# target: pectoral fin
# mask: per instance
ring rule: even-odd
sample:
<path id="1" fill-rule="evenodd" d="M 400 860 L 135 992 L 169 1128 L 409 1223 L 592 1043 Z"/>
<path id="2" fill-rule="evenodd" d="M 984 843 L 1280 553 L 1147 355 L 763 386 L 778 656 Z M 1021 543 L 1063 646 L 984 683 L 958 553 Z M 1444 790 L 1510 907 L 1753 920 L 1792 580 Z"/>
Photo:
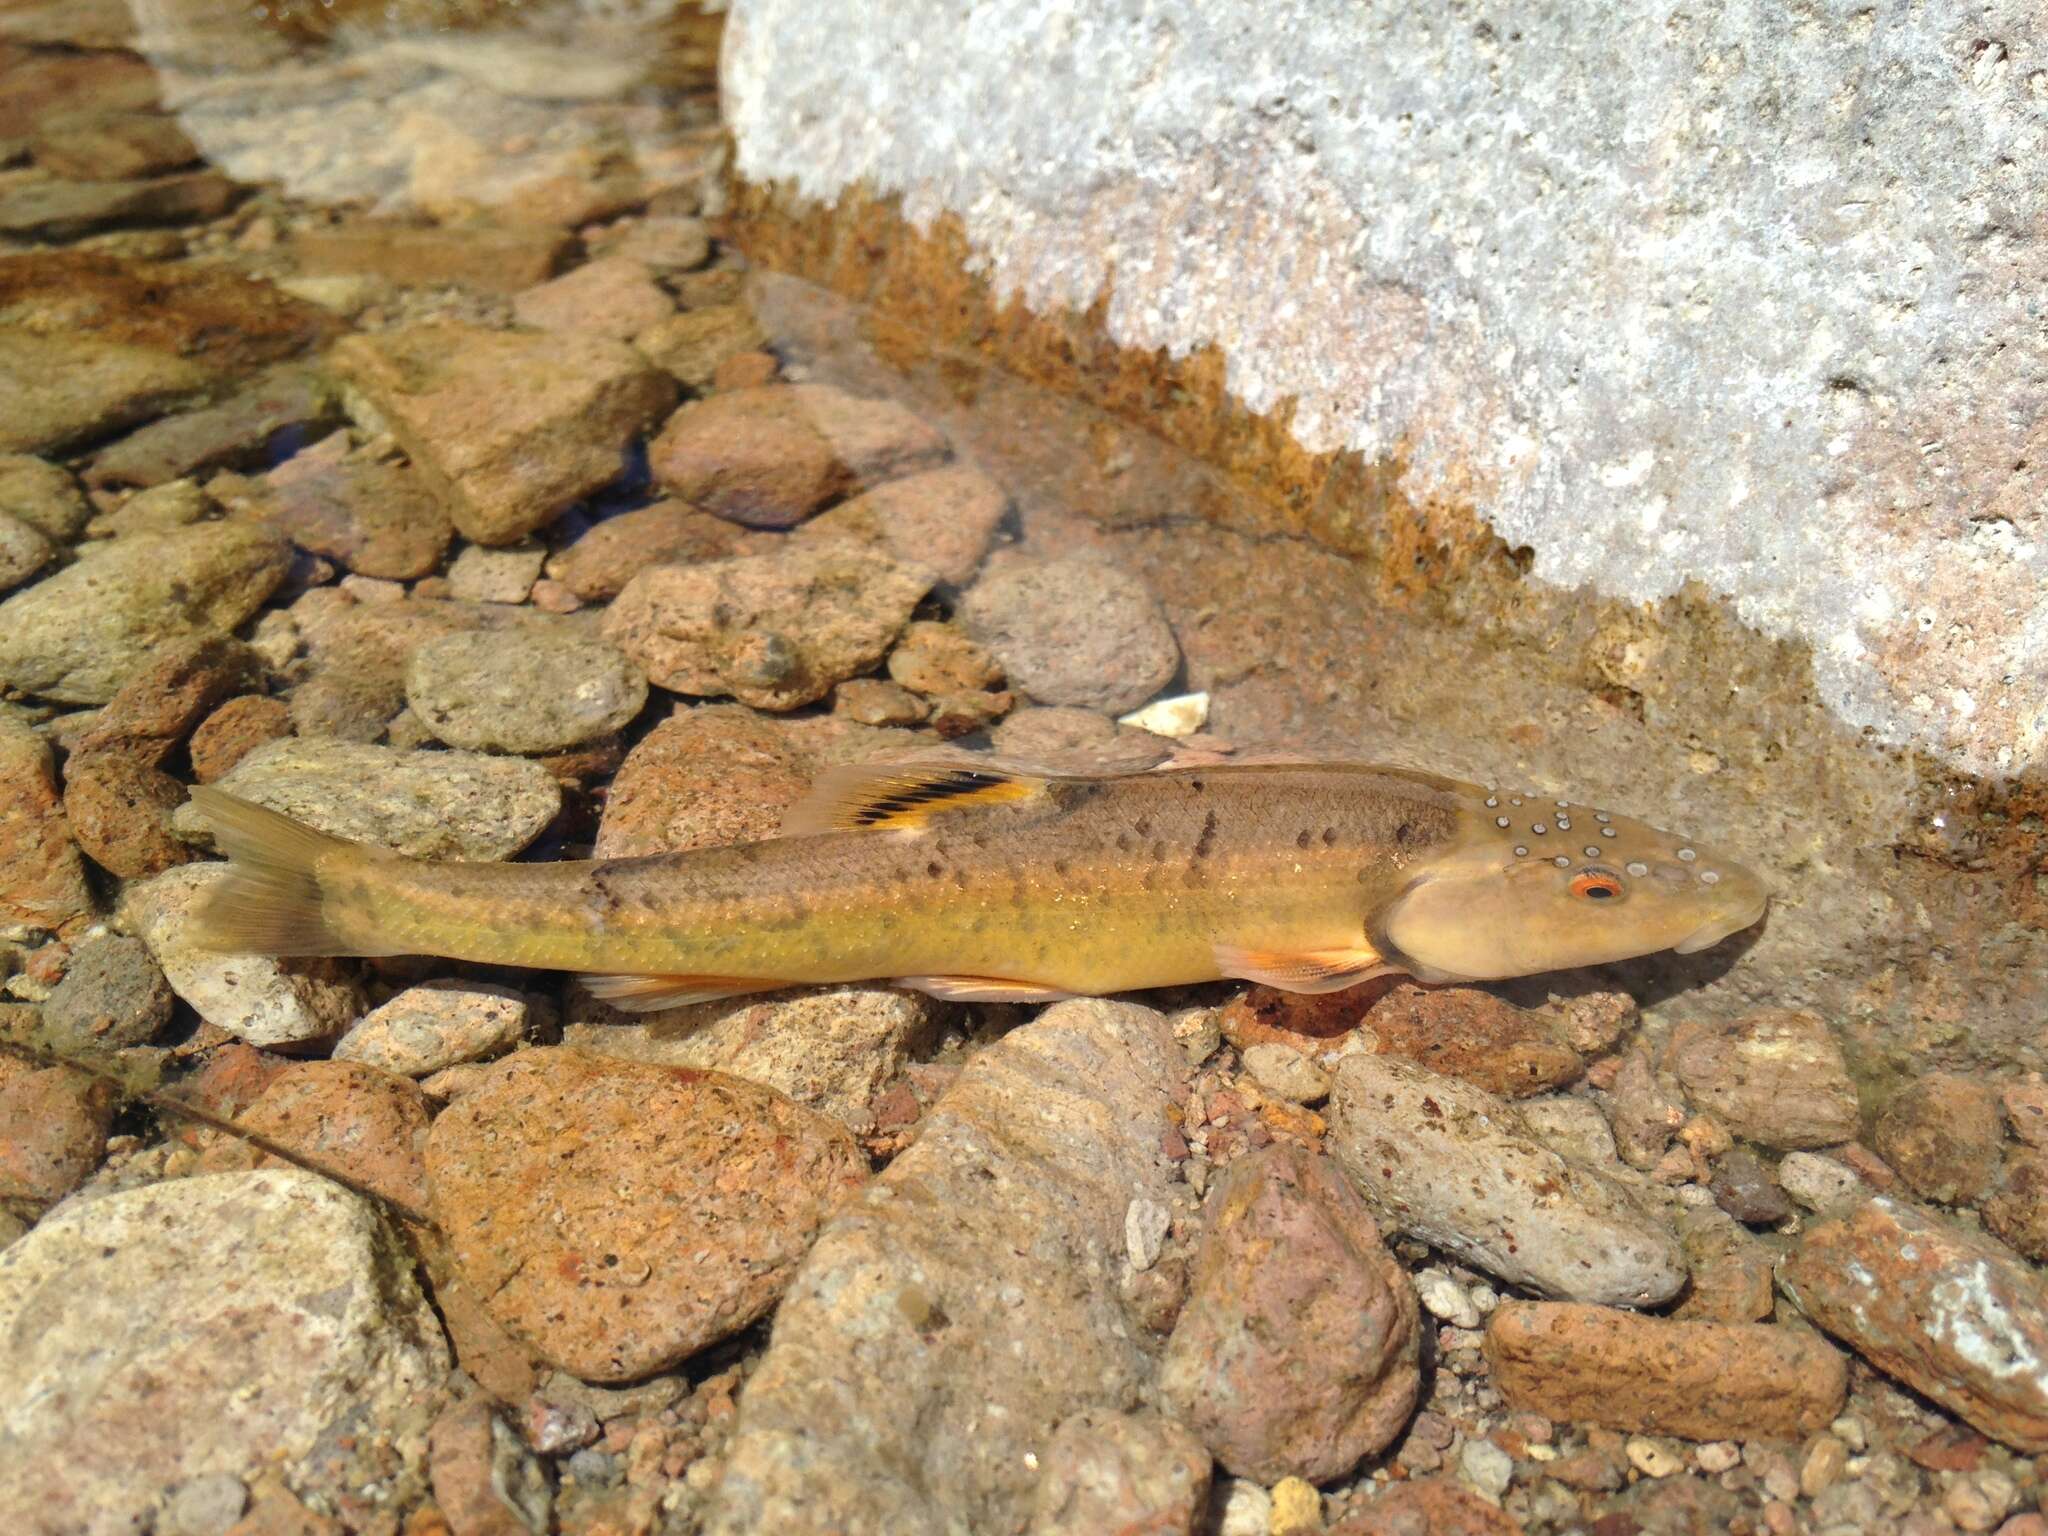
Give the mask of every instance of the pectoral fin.
<path id="1" fill-rule="evenodd" d="M 808 794 L 785 817 L 781 830 L 785 836 L 852 830 L 922 830 L 937 815 L 990 806 L 1024 803 L 1044 795 L 1048 779 L 995 760 L 978 760 L 962 754 L 948 758 L 851 765 L 829 769 L 819 777 Z"/>
<path id="2" fill-rule="evenodd" d="M 617 975 L 586 975 L 582 981 L 591 995 L 612 1007 L 625 1012 L 647 1012 L 778 989 L 791 984 L 782 980 L 694 975 L 621 974 Z"/>
<path id="3" fill-rule="evenodd" d="M 1022 1003 L 1055 1002 L 1074 995 L 1029 982 L 998 978 L 967 976 L 927 976 L 896 977 L 894 984 L 950 1001 Z"/>
<path id="4" fill-rule="evenodd" d="M 1288 992 L 1310 994 L 1340 991 L 1393 970 L 1371 946 L 1361 944 L 1352 948 L 1290 952 L 1242 947 L 1218 943 L 1215 947 L 1216 962 L 1223 976 L 1258 983 Z"/>

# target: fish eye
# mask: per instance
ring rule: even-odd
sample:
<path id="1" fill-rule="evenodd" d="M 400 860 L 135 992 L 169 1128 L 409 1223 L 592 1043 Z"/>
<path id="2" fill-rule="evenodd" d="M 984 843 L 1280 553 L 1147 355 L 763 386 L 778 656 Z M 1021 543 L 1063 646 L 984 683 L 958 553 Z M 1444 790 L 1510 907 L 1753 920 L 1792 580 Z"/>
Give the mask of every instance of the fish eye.
<path id="1" fill-rule="evenodd" d="M 1592 866 L 1581 870 L 1573 879 L 1570 887 L 1574 895 L 1593 901 L 1613 901 L 1622 897 L 1625 889 L 1620 877 L 1604 867 Z"/>

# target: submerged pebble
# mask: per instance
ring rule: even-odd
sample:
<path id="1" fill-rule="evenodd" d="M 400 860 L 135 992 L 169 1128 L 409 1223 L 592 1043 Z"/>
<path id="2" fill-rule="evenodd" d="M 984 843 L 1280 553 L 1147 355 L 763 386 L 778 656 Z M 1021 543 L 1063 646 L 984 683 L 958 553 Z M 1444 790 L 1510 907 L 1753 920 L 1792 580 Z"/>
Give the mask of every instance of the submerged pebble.
<path id="1" fill-rule="evenodd" d="M 500 1055 L 520 1042 L 527 1027 L 528 1006 L 524 995 L 512 989 L 458 980 L 437 980 L 409 987 L 365 1014 L 334 1047 L 334 1059 L 357 1062 L 405 1077 L 424 1077 L 448 1067 Z"/>
<path id="2" fill-rule="evenodd" d="M 543 754 L 578 745 L 623 728 L 638 714 L 647 697 L 647 680 L 638 667 L 607 642 L 543 633 L 497 635 L 450 634 L 427 642 L 413 654 L 406 680 L 408 705 L 433 735 L 454 747 L 491 752 Z"/>
<path id="3" fill-rule="evenodd" d="M 1156 598 L 1135 578 L 1116 568 L 1082 560 L 1017 561 L 995 574 L 985 574 L 963 597 L 960 612 L 970 634 L 993 653 L 1014 685 L 1036 702 L 1049 705 L 1081 706 L 1117 714 L 1144 704 L 1173 678 L 1180 666 L 1180 651 Z"/>

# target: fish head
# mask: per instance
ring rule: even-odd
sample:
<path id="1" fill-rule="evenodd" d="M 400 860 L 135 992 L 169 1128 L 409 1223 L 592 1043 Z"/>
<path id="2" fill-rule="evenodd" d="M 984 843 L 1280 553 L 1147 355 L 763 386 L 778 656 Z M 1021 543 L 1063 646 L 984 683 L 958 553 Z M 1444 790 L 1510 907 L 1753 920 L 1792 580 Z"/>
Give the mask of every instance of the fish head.
<path id="1" fill-rule="evenodd" d="M 1685 954 L 1701 951 L 1763 918 L 1769 891 L 1754 871 L 1718 850 L 1635 820 L 1563 801 L 1479 790 L 1461 810 L 1459 832 L 1423 864 L 1373 925 L 1389 959 L 1426 982 L 1492 980 L 1623 960 L 1667 950 Z"/>

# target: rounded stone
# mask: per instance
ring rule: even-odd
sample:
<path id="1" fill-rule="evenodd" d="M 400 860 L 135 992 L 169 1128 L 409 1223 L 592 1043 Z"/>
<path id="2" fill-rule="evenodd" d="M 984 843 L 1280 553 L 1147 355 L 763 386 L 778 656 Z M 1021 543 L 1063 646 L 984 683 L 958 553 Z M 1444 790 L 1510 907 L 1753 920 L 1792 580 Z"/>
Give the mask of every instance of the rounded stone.
<path id="1" fill-rule="evenodd" d="M 995 655 L 1012 684 L 1038 703 L 1087 707 L 1118 715 L 1143 704 L 1174 678 L 1180 663 L 1179 647 L 1157 600 L 1138 580 L 1116 569 L 1087 561 L 1067 559 L 1013 564 L 980 582 L 966 594 L 960 611 L 971 636 Z"/>
<path id="2" fill-rule="evenodd" d="M 426 642 L 413 655 L 406 675 L 407 702 L 438 740 L 466 749 L 531 754 L 559 751 L 621 729 L 641 711 L 649 686 L 642 670 L 610 644 L 550 633 L 453 633 Z"/>
<path id="3" fill-rule="evenodd" d="M 279 1466 L 301 1493 L 336 1493 L 367 1473 L 349 1457 L 320 1454 L 344 1437 L 386 1459 L 383 1475 L 417 1474 L 431 1417 L 449 1364 L 439 1324 L 412 1279 L 412 1263 L 373 1206 L 327 1181 L 296 1169 L 172 1180 L 73 1205 L 46 1218 L 0 1256 L 0 1421 L 13 1461 L 0 1486 L 0 1527 L 12 1531 L 104 1531 L 141 1525 L 166 1490 L 215 1474 L 246 1478 Z"/>
<path id="4" fill-rule="evenodd" d="M 43 1005 L 43 1021 L 52 1046 L 61 1051 L 118 1048 L 146 1043 L 170 1021 L 175 995 L 147 948 L 137 937 L 106 935 L 87 941 L 75 953 L 64 978 Z"/>
<path id="5" fill-rule="evenodd" d="M 667 1368 L 751 1323 L 775 1304 L 822 1223 L 865 1183 L 866 1161 L 844 1128 L 773 1091 L 723 1074 L 613 1060 L 562 1048 L 523 1051 L 442 1113 L 432 1129 L 427 1154 L 434 1213 L 451 1245 L 456 1266 L 496 1319 L 555 1365 L 587 1380 L 624 1382 Z"/>

